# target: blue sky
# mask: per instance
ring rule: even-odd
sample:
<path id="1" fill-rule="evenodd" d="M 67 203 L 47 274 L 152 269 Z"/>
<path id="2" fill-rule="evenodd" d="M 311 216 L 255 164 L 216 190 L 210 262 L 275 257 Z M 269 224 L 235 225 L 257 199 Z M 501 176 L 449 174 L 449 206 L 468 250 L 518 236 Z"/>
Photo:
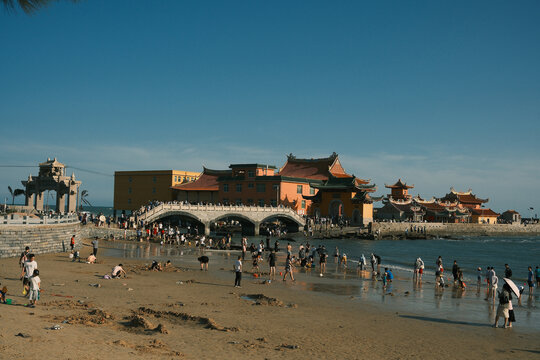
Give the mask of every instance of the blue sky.
<path id="1" fill-rule="evenodd" d="M 540 98 L 540 2 L 466 1 L 367 2 L 353 1 L 126 1 L 86 0 L 76 4 L 60 1 L 32 15 L 0 11 L 0 92 L 0 164 L 32 165 L 54 156 L 70 166 L 112 174 L 115 170 L 172 169 L 200 170 L 202 166 L 225 169 L 230 163 L 260 162 L 281 166 L 289 152 L 301 157 L 321 157 L 337 151 L 346 170 L 379 185 L 379 194 L 386 193 L 384 186 L 400 177 L 416 186 L 411 192 L 427 197 L 444 195 L 452 185 L 459 190 L 471 189 L 481 197 L 489 197 L 494 210 L 540 208 L 539 180 Z M 113 177 L 75 171 L 94 204 L 112 205 Z M 6 198 L 8 185 L 15 187 L 36 168 L 0 168 L 0 198 Z"/>

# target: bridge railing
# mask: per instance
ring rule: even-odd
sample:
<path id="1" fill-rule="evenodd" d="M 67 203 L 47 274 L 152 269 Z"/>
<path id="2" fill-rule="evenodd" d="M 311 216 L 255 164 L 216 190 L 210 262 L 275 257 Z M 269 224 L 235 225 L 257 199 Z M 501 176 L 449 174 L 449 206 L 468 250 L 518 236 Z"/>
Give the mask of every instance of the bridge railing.
<path id="1" fill-rule="evenodd" d="M 70 224 L 79 222 L 78 216 L 75 214 L 62 215 L 44 216 L 36 217 L 23 215 L 13 214 L 5 215 L 0 218 L 0 225 L 37 225 L 42 224 L 46 225 L 55 224 Z"/>
<path id="2" fill-rule="evenodd" d="M 276 207 L 267 207 L 240 205 L 225 205 L 209 204 L 205 205 L 201 204 L 187 204 L 183 203 L 171 204 L 163 203 L 143 213 L 138 217 L 144 220 L 149 218 L 154 215 L 163 211 L 172 210 L 197 211 L 210 211 L 251 212 L 270 212 L 289 215 L 303 222 L 303 217 L 295 212 L 294 210 L 288 207 L 284 207 L 280 206 Z"/>

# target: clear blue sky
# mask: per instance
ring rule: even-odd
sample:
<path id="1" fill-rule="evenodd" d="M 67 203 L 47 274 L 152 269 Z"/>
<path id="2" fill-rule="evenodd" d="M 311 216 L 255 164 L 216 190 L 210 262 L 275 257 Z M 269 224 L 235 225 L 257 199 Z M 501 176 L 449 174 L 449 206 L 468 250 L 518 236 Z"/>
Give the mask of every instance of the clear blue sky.
<path id="1" fill-rule="evenodd" d="M 453 186 L 460 191 L 470 188 L 481 197 L 489 197 L 494 210 L 540 208 L 540 124 L 540 1 L 414 1 L 363 2 L 359 1 L 122 1 L 88 0 L 75 4 L 60 1 L 31 16 L 0 10 L 0 120 L 0 164 L 32 165 L 54 156 L 72 166 L 111 174 L 116 170 L 159 169 L 200 170 L 202 165 L 222 169 L 234 162 L 259 162 L 281 166 L 289 152 L 301 157 L 327 156 L 336 150 L 348 171 L 379 184 L 378 194 L 387 193 L 383 183 L 392 183 L 400 177 L 417 187 L 411 191 L 424 197 L 442 196 Z M 94 204 L 112 205 L 113 178 L 75 171 Z M 3 203 L 9 185 L 16 186 L 36 168 L 0 168 L 0 195 Z"/>

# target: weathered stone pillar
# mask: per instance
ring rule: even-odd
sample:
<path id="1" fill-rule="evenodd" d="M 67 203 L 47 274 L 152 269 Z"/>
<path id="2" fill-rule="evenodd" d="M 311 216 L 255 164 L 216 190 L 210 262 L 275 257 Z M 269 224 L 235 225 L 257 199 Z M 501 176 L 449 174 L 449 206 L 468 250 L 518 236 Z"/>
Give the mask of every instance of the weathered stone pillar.
<path id="1" fill-rule="evenodd" d="M 57 212 L 61 214 L 65 213 L 65 195 L 67 194 L 61 193 L 57 193 L 56 204 Z"/>
<path id="2" fill-rule="evenodd" d="M 36 194 L 36 198 L 35 209 L 38 211 L 42 211 L 43 209 L 43 203 L 44 201 L 43 196 L 43 192 L 37 192 Z"/>
<path id="3" fill-rule="evenodd" d="M 203 223 L 204 228 L 204 232 L 205 236 L 209 236 L 210 234 L 210 224 L 208 221 L 207 223 Z"/>
<path id="4" fill-rule="evenodd" d="M 77 200 L 77 190 L 75 189 L 71 189 L 69 190 L 68 201 L 68 212 L 76 212 Z"/>
<path id="5" fill-rule="evenodd" d="M 25 205 L 28 206 L 34 207 L 35 198 L 35 194 L 33 193 L 28 193 L 27 191 L 26 196 Z"/>

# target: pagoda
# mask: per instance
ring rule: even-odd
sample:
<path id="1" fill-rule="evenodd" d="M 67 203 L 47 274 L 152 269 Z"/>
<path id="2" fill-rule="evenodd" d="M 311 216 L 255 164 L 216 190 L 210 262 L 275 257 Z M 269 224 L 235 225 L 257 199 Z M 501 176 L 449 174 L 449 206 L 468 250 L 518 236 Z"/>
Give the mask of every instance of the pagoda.
<path id="1" fill-rule="evenodd" d="M 398 179 L 398 180 L 395 184 L 391 185 L 386 185 L 385 183 L 385 187 L 391 189 L 391 194 L 389 194 L 387 198 L 389 199 L 400 200 L 407 200 L 412 198 L 412 195 L 408 194 L 408 190 L 414 188 L 414 185 L 408 185 L 405 183 L 403 183 L 401 179 Z"/>

